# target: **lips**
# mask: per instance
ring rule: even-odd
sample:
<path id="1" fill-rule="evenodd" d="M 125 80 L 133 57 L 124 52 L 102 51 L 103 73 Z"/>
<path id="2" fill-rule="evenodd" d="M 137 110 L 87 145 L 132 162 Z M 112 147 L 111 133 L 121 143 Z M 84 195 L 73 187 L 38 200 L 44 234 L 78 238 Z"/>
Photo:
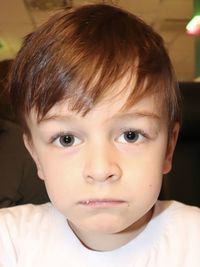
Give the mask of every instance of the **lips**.
<path id="1" fill-rule="evenodd" d="M 125 201 L 118 199 L 85 199 L 87 200 L 83 200 L 77 203 L 80 205 L 88 207 L 100 208 L 113 207 L 119 206 L 125 203 Z"/>

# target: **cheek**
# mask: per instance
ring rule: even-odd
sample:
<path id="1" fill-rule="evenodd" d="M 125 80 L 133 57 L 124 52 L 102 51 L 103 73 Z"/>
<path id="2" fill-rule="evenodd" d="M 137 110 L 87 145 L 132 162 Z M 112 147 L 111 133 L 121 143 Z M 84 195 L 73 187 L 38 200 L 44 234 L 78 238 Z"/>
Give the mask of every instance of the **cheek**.
<path id="1" fill-rule="evenodd" d="M 48 156 L 47 152 L 45 156 L 45 157 L 41 156 L 40 161 L 41 170 L 42 176 L 46 186 L 47 190 L 47 191 L 52 202 L 59 202 L 62 200 L 63 202 L 68 201 L 68 199 L 74 198 L 74 192 L 76 192 L 77 191 L 79 187 L 79 183 L 77 177 L 80 177 L 80 173 L 81 166 L 79 166 L 78 161 L 66 159 L 66 157 L 57 157 L 56 155 L 52 156 L 52 154 Z"/>
<path id="2" fill-rule="evenodd" d="M 56 177 L 56 180 L 60 180 L 65 179 L 68 177 L 72 177 L 81 169 L 80 162 L 80 158 L 74 156 L 64 152 L 63 153 L 55 151 L 45 151 L 42 153 L 40 153 L 40 160 L 39 158 L 41 168 L 44 175 L 44 180 L 51 180 L 51 177 L 53 177 L 53 181 Z"/>
<path id="3" fill-rule="evenodd" d="M 127 191 L 129 186 L 135 190 L 137 194 L 145 194 L 145 192 L 152 194 L 159 192 L 162 183 L 163 171 L 163 167 L 165 159 L 165 148 L 166 146 L 164 142 L 156 145 L 149 146 L 149 147 L 139 151 L 139 153 L 133 153 L 129 152 L 129 157 L 127 157 L 127 161 L 125 163 L 125 175 L 129 178 L 129 182 L 127 186 Z"/>
<path id="4" fill-rule="evenodd" d="M 126 190 L 130 192 L 130 187 L 133 192 L 133 196 L 134 196 L 138 199 L 142 199 L 140 198 L 146 199 L 150 198 L 149 199 L 157 197 L 159 195 L 162 183 L 162 168 L 156 169 L 157 166 L 151 164 L 151 162 L 144 162 L 146 163 L 143 168 L 134 167 L 132 164 L 132 168 L 133 170 L 129 175 L 129 182 L 126 183 Z"/>

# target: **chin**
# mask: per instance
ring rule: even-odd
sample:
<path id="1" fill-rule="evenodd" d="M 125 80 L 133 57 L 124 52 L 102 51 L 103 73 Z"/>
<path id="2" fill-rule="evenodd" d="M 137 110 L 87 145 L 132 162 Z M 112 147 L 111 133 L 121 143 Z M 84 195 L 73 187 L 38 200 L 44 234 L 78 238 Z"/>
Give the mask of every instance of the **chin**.
<path id="1" fill-rule="evenodd" d="M 86 218 L 88 219 L 83 221 L 82 220 L 81 225 L 76 225 L 79 227 L 78 228 L 86 230 L 88 232 L 92 232 L 98 234 L 113 234 L 121 232 L 128 228 L 131 225 L 125 221 L 123 220 L 125 219 L 121 218 L 108 214 L 110 215 L 107 215 L 95 216 L 95 218 Z"/>

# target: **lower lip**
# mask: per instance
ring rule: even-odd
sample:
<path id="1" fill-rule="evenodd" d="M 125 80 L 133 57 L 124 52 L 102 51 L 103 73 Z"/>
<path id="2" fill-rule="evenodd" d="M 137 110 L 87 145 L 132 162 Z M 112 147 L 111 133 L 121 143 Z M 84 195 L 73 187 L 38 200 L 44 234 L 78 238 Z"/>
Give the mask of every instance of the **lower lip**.
<path id="1" fill-rule="evenodd" d="M 88 201 L 83 201 L 79 202 L 79 204 L 86 207 L 99 208 L 107 208 L 119 206 L 125 203 L 124 201 L 118 200 L 86 200 Z"/>

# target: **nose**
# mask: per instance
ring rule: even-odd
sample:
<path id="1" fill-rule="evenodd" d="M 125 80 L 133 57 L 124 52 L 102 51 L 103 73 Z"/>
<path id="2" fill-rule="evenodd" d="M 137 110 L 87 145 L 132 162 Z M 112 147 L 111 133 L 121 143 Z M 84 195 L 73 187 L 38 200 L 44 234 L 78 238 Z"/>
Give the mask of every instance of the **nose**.
<path id="1" fill-rule="evenodd" d="M 86 181 L 90 183 L 99 182 L 115 182 L 121 178 L 122 172 L 117 157 L 116 151 L 108 145 L 100 145 L 98 146 L 90 147 L 89 151 L 88 151 L 85 159 L 84 174 L 83 174 Z"/>

